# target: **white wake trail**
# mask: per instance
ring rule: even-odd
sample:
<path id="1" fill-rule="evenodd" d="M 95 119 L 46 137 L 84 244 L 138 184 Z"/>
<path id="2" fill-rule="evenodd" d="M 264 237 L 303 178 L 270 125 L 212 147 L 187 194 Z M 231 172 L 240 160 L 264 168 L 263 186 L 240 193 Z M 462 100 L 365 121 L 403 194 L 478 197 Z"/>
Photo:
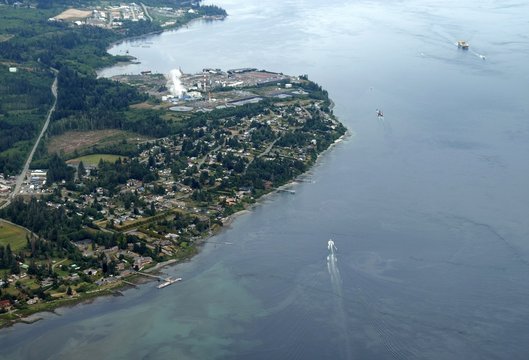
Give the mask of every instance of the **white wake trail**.
<path id="1" fill-rule="evenodd" d="M 336 304 L 335 305 L 335 315 L 337 318 L 337 322 L 341 325 L 344 341 L 344 350 L 346 359 L 352 359 L 351 351 L 351 347 L 347 322 L 347 315 L 345 311 L 343 297 L 343 293 L 342 278 L 341 278 L 338 266 L 338 259 L 336 254 L 337 248 L 335 245 L 333 240 L 328 240 L 328 249 L 329 253 L 327 257 L 327 268 L 330 278 Z"/>

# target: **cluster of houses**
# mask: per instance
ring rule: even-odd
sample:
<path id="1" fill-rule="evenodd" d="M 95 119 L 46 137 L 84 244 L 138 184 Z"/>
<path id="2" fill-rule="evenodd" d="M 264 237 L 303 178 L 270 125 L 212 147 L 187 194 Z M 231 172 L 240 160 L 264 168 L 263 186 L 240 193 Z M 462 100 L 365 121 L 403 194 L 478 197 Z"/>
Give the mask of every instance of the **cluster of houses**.
<path id="1" fill-rule="evenodd" d="M 0 199 L 4 198 L 8 196 L 9 196 L 16 181 L 16 177 L 6 177 L 2 174 L 0 174 Z"/>
<path id="2" fill-rule="evenodd" d="M 207 154 L 200 157 L 188 157 L 188 169 L 182 169 L 179 174 L 173 174 L 168 168 L 164 167 L 164 153 L 179 153 L 183 147 L 181 142 L 175 144 L 174 139 L 168 138 L 158 139 L 154 145 L 140 154 L 140 162 L 146 162 L 149 157 L 154 157 L 159 177 L 156 185 L 164 187 L 165 191 L 164 195 L 155 195 L 150 191 L 155 184 L 146 186 L 137 180 L 130 180 L 121 190 L 137 192 L 145 203 L 155 202 L 157 209 L 168 210 L 177 207 L 185 211 L 193 211 L 193 204 L 188 201 L 194 191 L 190 186 L 183 184 L 180 180 L 193 169 L 193 176 L 198 178 L 203 171 L 214 177 L 213 187 L 232 176 L 233 170 L 222 168 L 222 164 L 218 159 L 229 155 L 236 159 L 242 159 L 248 164 L 257 156 L 261 156 L 266 160 L 272 161 L 276 154 L 296 158 L 304 162 L 307 157 L 307 151 L 316 146 L 316 139 L 311 140 L 306 146 L 295 149 L 276 147 L 269 147 L 270 143 L 263 144 L 256 149 L 252 143 L 252 133 L 257 129 L 253 125 L 257 122 L 271 127 L 278 137 L 296 127 L 302 126 L 310 114 L 303 106 L 279 108 L 267 115 L 260 114 L 256 116 L 241 119 L 234 126 L 218 129 L 214 129 L 207 126 L 194 129 L 195 132 L 201 132 L 214 135 L 219 131 L 245 145 L 233 149 L 223 136 L 218 139 L 206 138 L 200 138 L 193 141 L 193 147 L 208 148 Z M 251 189 L 240 189 L 229 196 L 221 196 L 217 199 L 220 213 L 224 206 L 231 206 L 251 196 Z M 107 220 L 113 219 L 126 225 L 127 221 L 136 221 L 138 215 L 125 210 L 122 206 L 117 206 L 114 211 L 114 215 L 107 216 Z M 295 125 L 289 124 L 287 119 L 295 118 Z M 107 200 L 100 197 L 99 201 Z M 226 125 L 226 121 L 219 122 Z"/>
<path id="3" fill-rule="evenodd" d="M 61 184 L 52 185 L 61 189 L 61 201 L 48 201 L 47 205 L 56 208 L 64 207 L 68 213 L 82 216 L 91 215 L 87 218 L 102 228 L 137 236 L 141 242 L 106 248 L 89 240 L 74 242 L 84 257 L 101 259 L 114 264 L 113 276 L 104 276 L 100 268 L 81 268 L 75 264 L 67 264 L 68 275 L 63 279 L 72 284 L 80 282 L 80 277 L 90 276 L 98 286 L 115 282 L 135 271 L 144 269 L 154 263 L 153 258 L 144 254 L 173 257 L 189 242 L 204 234 L 205 229 L 210 229 L 212 221 L 224 222 L 232 207 L 242 203 L 251 202 L 253 191 L 252 187 L 242 187 L 218 191 L 214 190 L 235 174 L 235 168 L 226 164 L 225 159 L 248 166 L 257 158 L 267 161 L 273 161 L 279 157 L 293 158 L 305 161 L 317 144 L 317 135 L 309 133 L 308 141 L 304 145 L 282 146 L 275 143 L 284 135 L 301 130 L 309 118 L 315 114 L 325 119 L 331 129 L 339 123 L 329 114 L 320 110 L 321 101 L 307 99 L 295 100 L 289 98 L 268 107 L 261 113 L 254 116 L 221 118 L 192 129 L 186 134 L 154 140 L 144 146 L 144 150 L 136 157 L 139 162 L 148 165 L 150 170 L 158 175 L 155 181 L 147 183 L 134 179 L 129 179 L 111 194 L 108 190 L 100 187 L 88 194 L 67 189 Z M 29 179 L 37 185 L 43 183 L 47 173 L 42 170 L 33 170 Z M 265 128 L 274 135 L 260 141 L 255 141 L 254 132 Z M 214 196 L 205 203 L 195 195 L 207 188 Z M 184 148 L 197 152 L 196 156 L 180 156 Z M 89 173 L 78 180 L 81 184 L 94 176 Z M 44 287 L 52 285 L 52 279 L 44 279 L 40 285 Z M 171 224 L 178 214 L 187 220 Z M 264 188 L 272 188 L 272 182 L 265 181 Z M 173 159 L 179 159 L 179 167 L 173 167 Z M 191 186 L 191 179 L 202 186 Z M 22 275 L 11 276 L 25 276 L 25 270 L 21 264 Z M 237 173 L 247 170 L 238 168 Z M 0 177 L 0 184 L 6 180 Z M 39 301 L 33 298 L 25 301 Z M 130 199 L 126 205 L 124 198 Z M 130 203 L 131 198 L 138 203 Z M 181 162 L 184 157 L 187 164 Z M 18 281 L 14 278 L 9 281 Z"/>

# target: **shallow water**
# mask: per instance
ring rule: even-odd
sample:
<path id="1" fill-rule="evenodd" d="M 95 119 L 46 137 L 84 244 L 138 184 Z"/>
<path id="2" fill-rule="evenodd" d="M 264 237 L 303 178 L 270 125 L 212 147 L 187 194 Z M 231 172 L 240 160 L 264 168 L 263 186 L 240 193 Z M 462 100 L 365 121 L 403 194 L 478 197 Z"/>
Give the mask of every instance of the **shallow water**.
<path id="1" fill-rule="evenodd" d="M 231 15 L 223 22 L 197 22 L 185 29 L 119 45 L 110 52 L 123 55 L 127 49 L 143 63 L 102 71 L 102 76 L 146 70 L 165 72 L 180 67 L 185 72 L 196 72 L 205 67 L 255 67 L 291 74 L 307 74 L 329 91 L 336 105 L 335 112 L 354 134 L 325 154 L 304 182 L 295 186 L 296 194 L 275 194 L 214 239 L 193 261 L 166 269 L 167 274 L 182 276 L 184 281 L 159 291 L 152 283 L 125 292 L 125 296 L 99 299 L 92 303 L 62 310 L 33 325 L 20 324 L 0 332 L 0 358 L 53 359 L 137 359 L 274 359 L 358 358 L 363 359 L 526 359 L 529 353 L 529 230 L 526 219 L 529 212 L 529 133 L 528 112 L 529 4 L 513 1 L 338 1 L 295 0 L 287 1 L 226 0 L 214 2 L 226 8 Z M 339 250 L 329 268 L 327 240 L 333 238 Z M 470 51 L 460 51 L 454 43 L 461 38 L 470 42 Z M 376 108 L 384 109 L 385 119 L 377 119 Z"/>

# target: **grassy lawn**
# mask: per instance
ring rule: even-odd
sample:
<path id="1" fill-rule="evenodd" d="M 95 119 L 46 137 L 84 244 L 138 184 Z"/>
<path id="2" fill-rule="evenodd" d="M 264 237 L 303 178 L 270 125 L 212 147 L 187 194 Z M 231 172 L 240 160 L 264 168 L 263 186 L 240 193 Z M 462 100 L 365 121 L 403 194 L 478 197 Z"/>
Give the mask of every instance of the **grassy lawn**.
<path id="1" fill-rule="evenodd" d="M 5 246 L 8 244 L 10 244 L 12 250 L 17 251 L 25 246 L 27 242 L 26 237 L 27 231 L 19 227 L 10 224 L 0 220 L 0 245 Z"/>
<path id="2" fill-rule="evenodd" d="M 70 163 L 78 163 L 82 161 L 85 165 L 96 166 L 97 166 L 100 160 L 102 160 L 108 162 L 114 162 L 119 158 L 124 159 L 127 157 L 122 156 L 106 154 L 90 154 L 92 155 L 88 155 L 72 159 L 67 162 Z"/>

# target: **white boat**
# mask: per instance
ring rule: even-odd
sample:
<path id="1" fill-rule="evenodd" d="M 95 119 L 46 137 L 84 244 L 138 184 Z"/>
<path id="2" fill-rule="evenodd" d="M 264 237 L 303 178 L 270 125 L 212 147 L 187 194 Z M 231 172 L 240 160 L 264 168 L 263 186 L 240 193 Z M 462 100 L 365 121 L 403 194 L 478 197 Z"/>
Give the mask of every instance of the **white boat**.
<path id="1" fill-rule="evenodd" d="M 464 50 L 468 50 L 469 49 L 469 45 L 466 41 L 462 40 L 459 40 L 457 43 L 458 47 L 464 49 Z"/>
<path id="2" fill-rule="evenodd" d="M 167 278 L 166 281 L 165 281 L 157 286 L 160 290 L 161 289 L 174 283 L 182 280 L 182 278 L 170 279 L 172 278 Z"/>

